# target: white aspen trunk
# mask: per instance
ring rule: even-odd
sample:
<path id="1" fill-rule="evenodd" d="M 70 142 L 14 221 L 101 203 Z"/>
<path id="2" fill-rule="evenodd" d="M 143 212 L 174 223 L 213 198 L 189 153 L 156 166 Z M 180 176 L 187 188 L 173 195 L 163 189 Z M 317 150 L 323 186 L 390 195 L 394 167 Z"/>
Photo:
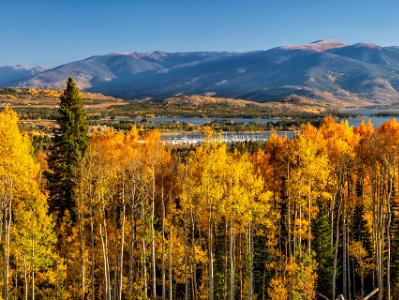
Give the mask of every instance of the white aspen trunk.
<path id="1" fill-rule="evenodd" d="M 376 243 L 377 249 L 376 253 L 377 259 L 377 280 L 378 288 L 380 289 L 380 293 L 378 295 L 378 299 L 381 300 L 383 299 L 383 291 L 384 287 L 383 278 L 383 253 L 382 238 L 383 240 L 382 234 L 383 228 L 382 230 L 383 223 L 382 225 L 383 211 L 383 204 L 381 201 L 381 194 L 380 196 L 381 190 L 380 192 L 381 187 L 378 187 L 378 179 L 377 182 L 377 230 Z"/>
<path id="2" fill-rule="evenodd" d="M 229 257 L 229 235 L 230 237 L 229 230 L 229 223 L 231 222 L 225 221 L 225 228 L 224 237 L 225 235 L 224 242 L 224 252 L 223 259 L 224 257 L 223 270 L 223 275 L 224 273 L 223 280 L 223 299 L 227 299 L 227 297 L 229 293 L 229 284 L 230 274 L 228 273 Z"/>
<path id="3" fill-rule="evenodd" d="M 131 231 L 130 251 L 129 266 L 129 297 L 133 297 L 133 283 L 134 279 L 133 268 L 134 252 L 136 236 L 136 228 L 134 216 L 136 193 L 136 187 L 135 183 L 133 183 L 133 187 L 131 193 L 131 216 L 130 214 L 132 230 Z"/>
<path id="4" fill-rule="evenodd" d="M 28 300 L 28 289 L 27 274 L 26 259 L 24 255 L 24 290 L 25 300 Z"/>
<path id="5" fill-rule="evenodd" d="M 189 256 L 190 247 L 188 244 L 188 242 L 186 242 L 185 245 L 184 264 L 185 286 L 184 300 L 188 300 L 189 298 L 189 278 L 188 274 Z M 184 223 L 183 228 L 184 235 L 186 240 L 188 240 L 188 236 L 186 228 L 187 228 L 187 226 L 185 220 L 182 222 Z"/>
<path id="6" fill-rule="evenodd" d="M 148 289 L 147 270 L 147 262 L 146 243 L 146 235 L 145 228 L 143 228 L 142 235 L 142 261 L 143 275 L 144 293 L 143 297 L 145 300 L 148 296 Z M 145 212 L 144 201 L 142 201 L 141 209 L 142 207 L 141 215 L 143 227 L 145 224 Z"/>
<path id="7" fill-rule="evenodd" d="M 84 253 L 85 247 L 84 243 L 83 230 L 83 226 L 82 222 L 83 222 L 81 213 L 80 212 L 78 217 L 79 221 L 79 232 L 80 242 L 81 262 L 81 296 L 82 300 L 86 299 L 85 298 L 85 284 L 86 286 L 85 279 L 85 262 Z"/>
<path id="8" fill-rule="evenodd" d="M 387 199 L 388 218 L 387 231 L 387 247 L 388 251 L 387 266 L 387 300 L 391 300 L 391 248 L 391 229 L 390 231 L 392 218 L 391 205 L 391 199 L 393 187 L 393 175 L 389 174 L 389 193 Z M 393 167 L 394 171 L 395 167 Z"/>
<path id="9" fill-rule="evenodd" d="M 214 275 L 213 248 L 213 243 L 212 222 L 212 202 L 209 197 L 209 187 L 207 184 L 207 190 L 208 208 L 209 212 L 208 213 L 208 240 L 209 238 L 208 244 L 209 266 L 209 280 L 208 278 L 209 284 L 209 293 L 208 298 L 209 300 L 213 300 L 214 298 Z"/>
<path id="10" fill-rule="evenodd" d="M 33 234 L 32 239 L 32 300 L 35 300 L 35 239 Z"/>
<path id="11" fill-rule="evenodd" d="M 249 262 L 249 294 L 248 299 L 251 300 L 252 300 L 253 296 L 253 244 L 252 229 L 252 225 L 253 224 L 249 223 L 248 228 L 248 242 Z"/>
<path id="12" fill-rule="evenodd" d="M 104 223 L 104 240 L 106 259 L 107 271 L 106 273 L 108 285 L 108 295 L 109 299 L 112 299 L 112 288 L 111 275 L 109 263 L 109 253 L 108 240 L 107 223 L 104 215 L 103 221 Z"/>
<path id="13" fill-rule="evenodd" d="M 343 282 L 342 281 L 343 286 L 343 290 L 342 291 L 345 298 L 348 296 L 347 293 L 347 245 L 346 226 L 346 218 L 345 209 L 344 207 L 343 217 L 342 236 L 343 236 L 342 255 L 342 264 L 343 268 L 342 272 L 343 274 L 342 278 Z"/>
<path id="14" fill-rule="evenodd" d="M 166 282 L 165 263 L 165 214 L 166 214 L 165 210 L 164 191 L 163 182 L 162 185 L 161 191 L 162 211 L 162 252 L 161 256 L 162 272 L 162 300 L 166 300 Z"/>
<path id="15" fill-rule="evenodd" d="M 104 270 L 105 288 L 105 300 L 108 300 L 108 283 L 107 268 L 106 257 L 105 242 L 103 233 L 102 224 L 100 223 L 99 225 L 100 235 L 102 247 L 103 252 Z"/>
<path id="16" fill-rule="evenodd" d="M 342 197 L 342 190 L 338 208 L 337 219 L 336 226 L 335 231 L 336 229 L 335 246 L 335 250 L 333 260 L 333 265 L 332 294 L 332 299 L 335 299 L 336 291 L 336 284 L 337 266 L 339 242 L 339 229 L 340 219 L 341 213 L 340 213 L 343 200 Z"/>
<path id="17" fill-rule="evenodd" d="M 153 173 L 152 184 L 151 215 L 151 254 L 152 276 L 152 296 L 153 300 L 156 300 L 157 295 L 156 286 L 156 267 L 155 262 L 156 264 L 155 255 L 155 229 L 154 227 L 155 209 L 155 167 L 153 164 Z"/>
<path id="18" fill-rule="evenodd" d="M 121 236 L 120 257 L 120 264 L 119 269 L 120 267 L 119 280 L 119 300 L 122 300 L 123 282 L 123 272 L 124 252 L 125 232 L 125 224 L 126 214 L 125 193 L 125 176 L 123 171 L 122 195 L 122 215 Z"/>
<path id="19" fill-rule="evenodd" d="M 5 218 L 5 233 L 6 235 L 5 240 L 6 244 L 4 250 L 4 279 L 3 296 L 4 300 L 8 300 L 8 288 L 9 266 L 10 244 L 10 233 L 12 218 L 12 201 L 10 196 L 8 203 L 8 210 L 6 211 Z"/>
<path id="20" fill-rule="evenodd" d="M 173 263 L 172 250 L 173 244 L 172 246 L 173 240 L 173 229 L 171 226 L 169 234 L 169 279 L 169 300 L 173 300 L 173 277 L 172 273 Z"/>
<path id="21" fill-rule="evenodd" d="M 90 196 L 90 230 L 91 250 L 91 282 L 92 296 L 92 300 L 96 299 L 95 298 L 95 273 L 94 275 L 95 269 L 95 251 L 94 246 L 95 248 L 94 241 L 94 230 L 93 213 L 92 200 Z"/>
<path id="22" fill-rule="evenodd" d="M 287 166 L 287 203 L 287 208 L 288 228 L 287 232 L 288 236 L 287 235 L 288 253 L 290 258 L 293 255 L 292 250 L 291 239 L 292 241 L 291 234 L 292 236 L 291 221 L 291 203 L 290 184 L 290 165 L 288 161 Z"/>
<path id="23" fill-rule="evenodd" d="M 235 250 L 234 225 L 234 220 L 232 220 L 230 226 L 230 300 L 234 300 L 235 298 Z"/>
<path id="24" fill-rule="evenodd" d="M 4 269 L 3 288 L 3 299 L 6 300 L 8 299 L 8 268 L 9 264 L 8 249 L 9 244 L 8 239 L 8 234 L 9 230 L 8 225 L 8 216 L 7 214 L 3 217 L 5 218 L 4 222 L 5 232 L 5 237 L 4 256 Z"/>
<path id="25" fill-rule="evenodd" d="M 191 248 L 192 254 L 192 265 L 194 265 L 194 267 L 192 271 L 193 275 L 193 289 L 194 299 L 196 300 L 198 297 L 197 287 L 196 264 L 196 260 L 195 241 L 195 224 L 194 219 L 193 206 L 191 196 L 190 198 L 190 209 L 191 229 L 191 240 L 192 250 Z"/>
<path id="26" fill-rule="evenodd" d="M 311 219 L 311 180 L 309 177 L 308 182 L 309 180 L 308 185 L 308 225 L 309 223 L 308 228 L 308 253 L 309 259 L 311 256 Z"/>

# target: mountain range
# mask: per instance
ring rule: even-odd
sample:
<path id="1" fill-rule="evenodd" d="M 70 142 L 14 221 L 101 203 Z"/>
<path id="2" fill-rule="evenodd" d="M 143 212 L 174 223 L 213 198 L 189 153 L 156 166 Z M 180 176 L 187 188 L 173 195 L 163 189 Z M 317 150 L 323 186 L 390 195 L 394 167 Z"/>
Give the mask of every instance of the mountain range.
<path id="1" fill-rule="evenodd" d="M 94 56 L 50 69 L 20 67 L 0 67 L 0 86 L 13 87 L 26 87 L 62 89 L 68 76 L 73 76 L 82 90 L 129 99 L 149 98 L 160 99 L 171 96 L 193 94 L 254 100 L 264 102 L 284 98 L 291 95 L 297 95 L 332 104 L 347 106 L 358 106 L 376 104 L 390 105 L 399 102 L 399 46 L 383 47 L 369 43 L 346 44 L 331 40 L 321 40 L 308 44 L 276 47 L 268 50 L 245 52 L 182 52 L 178 53 L 158 52 L 144 52 L 114 53 Z"/>

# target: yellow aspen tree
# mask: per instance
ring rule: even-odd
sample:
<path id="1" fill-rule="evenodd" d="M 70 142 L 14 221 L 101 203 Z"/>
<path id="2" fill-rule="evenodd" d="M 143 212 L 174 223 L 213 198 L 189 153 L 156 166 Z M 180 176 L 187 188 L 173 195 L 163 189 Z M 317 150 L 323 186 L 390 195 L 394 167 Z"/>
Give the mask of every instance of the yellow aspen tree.
<path id="1" fill-rule="evenodd" d="M 36 295 L 40 297 L 52 297 L 48 290 L 42 289 L 47 278 L 49 285 L 56 283 L 51 273 L 57 260 L 57 256 L 53 253 L 56 241 L 51 218 L 47 214 L 47 199 L 40 189 L 39 183 L 40 165 L 34 160 L 31 142 L 26 134 L 21 134 L 17 126 L 18 118 L 15 112 L 6 107 L 0 114 L 0 191 L 1 207 L 0 211 L 1 223 L 1 241 L 3 260 L 3 299 L 8 299 L 11 284 L 10 279 L 11 270 L 15 273 L 17 279 L 21 274 L 24 284 L 20 293 L 18 287 L 14 291 L 14 297 L 24 296 L 35 299 Z"/>

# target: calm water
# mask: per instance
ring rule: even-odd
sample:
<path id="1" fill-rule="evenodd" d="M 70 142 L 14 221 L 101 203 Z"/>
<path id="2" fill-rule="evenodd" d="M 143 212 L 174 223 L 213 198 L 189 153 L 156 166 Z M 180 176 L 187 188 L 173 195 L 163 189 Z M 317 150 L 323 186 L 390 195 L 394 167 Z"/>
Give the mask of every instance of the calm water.
<path id="1" fill-rule="evenodd" d="M 374 126 L 376 127 L 380 127 L 383 123 L 392 119 L 392 117 L 390 116 L 375 116 L 375 114 L 380 113 L 394 113 L 399 114 L 399 109 L 387 109 L 369 108 L 366 108 L 362 109 L 350 109 L 345 111 L 348 113 L 361 115 L 361 117 L 353 118 L 348 118 L 349 124 L 352 126 L 356 126 L 356 127 L 360 125 L 361 121 L 366 121 L 370 120 L 372 121 Z"/>
<path id="2" fill-rule="evenodd" d="M 275 123 L 282 119 L 276 118 L 273 119 L 269 118 L 201 118 L 196 117 L 192 118 L 177 117 L 175 118 L 141 118 L 125 119 L 122 121 L 133 121 L 139 124 L 142 123 L 149 123 L 155 126 L 157 126 L 163 123 L 189 123 L 195 125 L 201 125 L 219 122 L 227 123 L 228 122 L 245 124 L 254 123 L 262 124 Z M 378 116 L 374 116 L 374 114 L 384 112 L 399 113 L 399 109 L 351 109 L 346 111 L 347 113 L 359 115 L 361 117 L 353 117 L 347 118 L 350 126 L 359 126 L 362 120 L 363 121 L 371 120 L 375 127 L 379 127 L 385 122 L 393 118 L 390 116 L 385 117 Z M 172 144 L 193 145 L 200 144 L 203 140 L 203 134 L 199 133 L 184 133 L 180 134 L 166 135 L 161 136 L 165 143 Z M 266 141 L 270 135 L 270 132 L 255 133 L 222 133 L 221 138 L 224 142 L 235 143 L 233 142 L 252 141 Z M 292 137 L 296 132 L 278 131 L 277 134 Z M 112 121 L 119 122 L 121 119 Z"/>
<path id="3" fill-rule="evenodd" d="M 276 123 L 282 119 L 260 118 L 196 118 L 189 118 L 180 117 L 176 118 L 162 118 L 134 119 L 130 119 L 138 123 L 143 122 L 147 122 L 154 125 L 158 125 L 161 123 L 187 123 L 195 125 L 202 125 L 209 124 L 217 122 L 229 122 L 243 124 L 255 123 L 259 124 Z M 369 109 L 358 109 L 356 110 L 349 110 L 346 112 L 361 115 L 360 117 L 347 118 L 350 126 L 359 126 L 362 121 L 372 120 L 375 127 L 381 126 L 384 122 L 392 119 L 392 117 L 390 116 L 383 117 L 379 116 L 373 116 L 373 114 L 380 112 L 397 112 L 399 115 L 399 110 L 384 110 L 384 111 L 373 109 L 375 110 Z"/>
<path id="4" fill-rule="evenodd" d="M 224 133 L 219 136 L 220 139 L 225 142 L 230 143 L 249 141 L 260 142 L 265 141 L 270 137 L 271 132 L 267 131 L 268 132 L 256 133 Z M 164 142 L 168 144 L 187 145 L 196 145 L 202 143 L 204 139 L 204 135 L 201 133 L 183 134 L 164 135 L 161 137 Z M 277 134 L 284 136 L 291 137 L 295 135 L 295 132 L 289 131 L 277 131 Z M 216 140 L 218 137 L 216 134 Z"/>
<path id="5" fill-rule="evenodd" d="M 244 124 L 255 123 L 262 124 L 271 123 L 275 123 L 282 119 L 260 118 L 210 118 L 188 117 L 187 118 L 183 117 L 169 118 L 170 117 L 160 118 L 150 118 L 142 119 L 144 118 L 139 118 L 125 119 L 130 120 L 138 123 L 142 122 L 146 122 L 154 124 L 161 123 L 189 123 L 195 125 L 201 125 L 208 124 L 216 122 L 231 122 Z"/>

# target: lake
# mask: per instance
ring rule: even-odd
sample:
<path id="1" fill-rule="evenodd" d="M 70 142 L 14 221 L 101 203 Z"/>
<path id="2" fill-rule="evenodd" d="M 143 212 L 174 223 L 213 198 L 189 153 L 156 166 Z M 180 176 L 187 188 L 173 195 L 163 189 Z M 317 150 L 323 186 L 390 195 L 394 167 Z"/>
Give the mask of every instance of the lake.
<path id="1" fill-rule="evenodd" d="M 249 141 L 258 142 L 266 141 L 271 134 L 270 130 L 265 132 L 257 133 L 224 133 L 219 135 L 219 137 L 223 142 L 232 143 Z M 203 142 L 204 138 L 204 133 L 189 133 L 187 134 L 183 133 L 181 134 L 162 135 L 161 139 L 167 144 L 182 145 L 197 145 Z M 290 131 L 277 131 L 276 133 L 279 135 L 290 137 L 294 136 L 296 132 Z M 217 140 L 218 135 L 214 136 Z"/>
<path id="2" fill-rule="evenodd" d="M 130 118 L 122 119 L 123 121 L 133 121 L 138 124 L 143 123 L 151 124 L 153 126 L 158 126 L 165 123 L 183 123 L 197 125 L 203 125 L 215 123 L 231 123 L 246 124 L 255 123 L 259 124 L 276 123 L 284 119 L 280 118 L 243 118 L 239 117 L 235 118 L 219 118 L 215 117 L 211 118 L 187 117 L 156 117 L 154 118 Z M 359 115 L 359 117 L 353 117 L 343 118 L 343 120 L 348 120 L 349 126 L 359 126 L 362 121 L 372 120 L 375 127 L 379 127 L 385 122 L 393 118 L 390 116 L 375 116 L 376 113 L 381 113 L 385 112 L 390 113 L 399 113 L 399 109 L 387 109 L 367 108 L 365 109 L 349 109 L 344 112 L 354 115 Z M 162 139 L 166 144 L 187 145 L 197 145 L 203 142 L 204 135 L 200 133 L 184 133 L 178 134 L 168 134 L 162 135 Z M 257 133 L 223 133 L 220 138 L 225 142 L 229 143 L 251 141 L 261 142 L 267 140 L 271 133 L 272 132 L 268 131 Z M 295 136 L 295 132 L 283 131 L 277 131 L 277 134 L 289 137 Z M 117 122 L 122 120 L 112 120 Z"/>

